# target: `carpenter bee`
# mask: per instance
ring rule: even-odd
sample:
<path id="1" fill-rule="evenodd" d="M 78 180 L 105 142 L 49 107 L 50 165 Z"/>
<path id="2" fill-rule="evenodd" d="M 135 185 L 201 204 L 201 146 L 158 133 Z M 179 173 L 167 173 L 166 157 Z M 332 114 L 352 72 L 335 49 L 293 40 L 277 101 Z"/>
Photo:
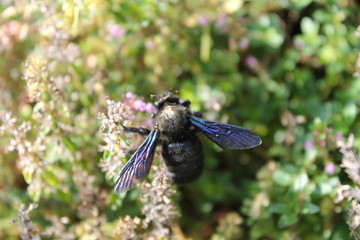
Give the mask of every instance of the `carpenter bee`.
<path id="1" fill-rule="evenodd" d="M 209 139 L 224 149 L 246 149 L 255 147 L 261 144 L 261 138 L 249 130 L 241 127 L 207 120 L 203 119 L 201 112 L 191 111 L 189 107 L 191 103 L 189 100 L 181 100 L 174 91 L 169 90 L 157 95 L 151 95 L 155 100 L 156 113 L 152 115 L 153 121 L 153 128 L 151 131 L 144 128 L 135 128 L 127 127 L 122 125 L 125 131 L 147 135 L 147 137 L 140 147 L 135 152 L 120 172 L 114 188 L 115 193 L 120 193 L 129 190 L 148 175 L 154 156 L 155 150 L 157 145 L 161 145 L 163 149 L 161 153 L 167 170 L 167 174 L 173 183 L 178 184 L 189 182 L 197 179 L 202 174 L 204 156 L 201 143 L 196 135 L 197 132 L 201 132 L 206 135 Z"/>

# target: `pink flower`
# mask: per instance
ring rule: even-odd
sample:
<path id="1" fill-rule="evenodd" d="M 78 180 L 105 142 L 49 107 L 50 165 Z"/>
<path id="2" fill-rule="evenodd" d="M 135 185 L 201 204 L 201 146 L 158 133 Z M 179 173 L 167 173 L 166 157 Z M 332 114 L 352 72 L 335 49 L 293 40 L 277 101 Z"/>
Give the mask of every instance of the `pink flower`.
<path id="1" fill-rule="evenodd" d="M 313 146 L 314 145 L 312 141 L 310 140 L 306 140 L 304 146 L 305 150 L 310 150 Z"/>
<path id="2" fill-rule="evenodd" d="M 152 41 L 146 41 L 145 43 L 145 47 L 148 49 L 152 49 L 155 48 L 156 44 Z"/>
<path id="3" fill-rule="evenodd" d="M 258 60 L 253 56 L 252 55 L 248 56 L 245 60 L 245 64 L 248 68 L 255 69 L 258 65 Z"/>
<path id="4" fill-rule="evenodd" d="M 135 110 L 139 111 L 143 111 L 141 112 L 145 111 L 146 103 L 144 101 L 140 100 L 137 100 L 135 101 L 133 106 Z"/>
<path id="5" fill-rule="evenodd" d="M 149 118 L 144 121 L 144 125 L 147 127 L 149 127 L 153 125 L 153 119 L 151 118 Z"/>
<path id="6" fill-rule="evenodd" d="M 138 98 L 138 96 L 131 92 L 127 92 L 127 93 L 122 95 L 123 100 L 124 104 L 133 109 L 137 111 L 146 112 L 151 113 L 151 114 L 155 113 L 155 107 L 153 103 L 148 103 Z"/>
<path id="7" fill-rule="evenodd" d="M 216 20 L 215 26 L 219 28 L 223 27 L 228 23 L 229 19 L 229 18 L 226 14 L 222 14 L 218 16 Z"/>
<path id="8" fill-rule="evenodd" d="M 153 104 L 151 103 L 147 103 L 144 109 L 146 112 L 154 114 L 152 113 L 155 113 L 155 108 Z"/>
<path id="9" fill-rule="evenodd" d="M 125 98 L 128 100 L 134 100 L 136 97 L 136 95 L 131 92 L 127 92 L 125 95 Z"/>
<path id="10" fill-rule="evenodd" d="M 115 24 L 108 27 L 109 36 L 110 35 L 112 37 L 120 37 L 124 36 L 126 32 L 125 31 L 119 24 Z"/>
<path id="11" fill-rule="evenodd" d="M 198 24 L 201 26 L 206 26 L 210 24 L 210 21 L 208 17 L 204 16 L 199 16 L 198 19 Z"/>
<path id="12" fill-rule="evenodd" d="M 343 140 L 344 139 L 344 135 L 340 132 L 339 131 L 336 135 L 336 140 Z"/>
<path id="13" fill-rule="evenodd" d="M 249 40 L 248 38 L 245 38 L 241 39 L 241 40 L 239 44 L 239 48 L 242 50 L 244 50 L 248 48 L 249 46 Z"/>
<path id="14" fill-rule="evenodd" d="M 230 37 L 228 41 L 229 41 L 229 45 L 231 45 L 235 44 L 236 41 L 234 37 Z"/>
<path id="15" fill-rule="evenodd" d="M 324 169 L 324 172 L 330 175 L 333 175 L 334 174 L 336 169 L 336 165 L 332 162 L 328 162 L 330 163 L 327 163 Z"/>

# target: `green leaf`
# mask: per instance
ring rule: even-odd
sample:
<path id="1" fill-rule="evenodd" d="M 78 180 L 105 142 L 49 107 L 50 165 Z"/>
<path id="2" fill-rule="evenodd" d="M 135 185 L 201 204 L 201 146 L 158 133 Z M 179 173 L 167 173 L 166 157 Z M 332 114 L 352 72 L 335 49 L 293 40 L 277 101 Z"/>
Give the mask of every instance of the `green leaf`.
<path id="1" fill-rule="evenodd" d="M 53 187 L 57 187 L 59 185 L 59 181 L 57 175 L 53 172 L 50 170 L 48 169 L 44 171 L 42 176 L 45 181 L 51 186 Z"/>
<path id="2" fill-rule="evenodd" d="M 301 28 L 302 32 L 306 35 L 317 35 L 317 34 L 319 30 L 319 24 L 315 22 L 310 18 L 308 17 L 304 17 L 301 22 Z"/>
<path id="3" fill-rule="evenodd" d="M 274 204 L 270 205 L 270 207 L 268 209 L 269 212 L 272 213 L 285 213 L 286 211 L 286 205 L 284 204 L 278 203 L 280 204 Z"/>
<path id="4" fill-rule="evenodd" d="M 30 184 L 32 182 L 33 174 L 35 170 L 34 166 L 32 165 L 28 165 L 30 166 L 26 166 L 23 170 L 22 172 L 25 180 L 27 184 Z"/>
<path id="5" fill-rule="evenodd" d="M 312 162 L 316 157 L 318 153 L 318 149 L 313 147 L 310 149 L 306 150 L 305 155 L 304 163 L 306 163 L 306 165 L 311 164 Z"/>
<path id="6" fill-rule="evenodd" d="M 334 62 L 337 60 L 337 49 L 336 49 L 329 44 L 322 47 L 319 52 L 319 58 L 322 63 L 327 64 Z"/>
<path id="7" fill-rule="evenodd" d="M 76 151 L 76 147 L 74 143 L 72 142 L 70 138 L 66 137 L 64 137 L 63 140 L 63 142 L 68 149 L 72 152 L 75 152 Z"/>
<path id="8" fill-rule="evenodd" d="M 37 102 L 34 107 L 33 110 L 34 113 L 36 113 L 42 110 L 45 106 L 44 102 L 40 101 L 42 102 Z"/>
<path id="9" fill-rule="evenodd" d="M 40 199 L 42 193 L 42 189 L 40 188 L 30 188 L 29 193 L 30 198 L 35 202 L 38 202 Z"/>
<path id="10" fill-rule="evenodd" d="M 317 193 L 322 196 L 327 195 L 329 195 L 333 193 L 334 192 L 334 188 L 333 187 L 330 183 L 326 182 L 322 182 L 324 183 L 320 183 L 317 187 Z"/>
<path id="11" fill-rule="evenodd" d="M 282 34 L 274 28 L 269 28 L 264 31 L 264 38 L 269 45 L 274 48 L 278 48 L 283 44 L 284 38 Z"/>
<path id="12" fill-rule="evenodd" d="M 49 134 L 51 131 L 52 130 L 51 127 L 47 127 L 43 129 L 39 134 L 42 138 L 43 137 L 49 135 Z"/>
<path id="13" fill-rule="evenodd" d="M 63 191 L 58 188 L 56 192 L 57 197 L 61 200 L 68 203 L 72 203 L 73 199 L 72 196 L 72 192 L 68 190 L 69 191 Z M 118 194 L 117 196 L 119 196 Z"/>
<path id="14" fill-rule="evenodd" d="M 281 157 L 285 155 L 286 151 L 285 147 L 281 145 L 273 145 L 273 147 L 272 145 L 268 151 L 268 154 L 272 157 Z"/>
<path id="15" fill-rule="evenodd" d="M 350 124 L 351 123 L 355 120 L 357 113 L 358 112 L 356 104 L 352 102 L 349 102 L 345 107 L 343 111 L 343 116 L 346 122 Z"/>
<path id="16" fill-rule="evenodd" d="M 56 162 L 59 158 L 60 157 L 58 153 L 58 149 L 57 151 L 58 145 L 54 142 L 50 142 L 52 143 L 49 143 L 47 147 L 45 160 L 50 163 Z"/>
<path id="17" fill-rule="evenodd" d="M 205 62 L 209 61 L 210 58 L 211 46 L 212 41 L 210 33 L 209 28 L 206 27 L 204 30 L 203 34 L 201 36 L 200 56 L 201 60 Z"/>
<path id="18" fill-rule="evenodd" d="M 303 172 L 301 173 L 295 177 L 294 181 L 293 190 L 297 192 L 300 192 L 304 190 L 307 184 L 309 179 L 308 180 L 308 176 L 306 172 Z"/>
<path id="19" fill-rule="evenodd" d="M 293 224 L 297 222 L 298 221 L 298 217 L 294 214 L 282 214 L 278 222 L 278 227 L 280 228 L 284 228 Z"/>
<path id="20" fill-rule="evenodd" d="M 281 169 L 277 169 L 279 170 L 276 170 L 273 176 L 273 180 L 276 181 L 274 182 L 281 186 L 290 186 L 292 182 L 292 177 L 290 173 Z"/>
<path id="21" fill-rule="evenodd" d="M 320 210 L 320 208 L 316 205 L 312 203 L 306 203 L 301 210 L 301 213 L 305 215 L 308 214 L 314 214 L 319 212 Z"/>
<path id="22" fill-rule="evenodd" d="M 103 152 L 103 159 L 107 161 L 109 161 L 111 159 L 112 155 L 110 151 L 106 150 Z"/>
<path id="23" fill-rule="evenodd" d="M 307 6 L 313 1 L 311 0 L 302 0 L 300 1 L 294 1 L 290 2 L 294 5 L 295 9 L 298 9 L 299 10 L 306 7 Z"/>

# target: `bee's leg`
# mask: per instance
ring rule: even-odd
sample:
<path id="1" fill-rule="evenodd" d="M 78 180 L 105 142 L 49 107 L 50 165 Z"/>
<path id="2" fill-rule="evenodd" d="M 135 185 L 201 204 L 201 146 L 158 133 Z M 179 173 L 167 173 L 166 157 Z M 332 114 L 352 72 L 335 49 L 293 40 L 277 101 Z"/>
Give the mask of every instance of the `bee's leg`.
<path id="1" fill-rule="evenodd" d="M 192 115 L 196 117 L 203 117 L 203 114 L 201 112 L 195 111 L 191 111 L 191 115 Z"/>
<path id="2" fill-rule="evenodd" d="M 138 133 L 142 135 L 149 135 L 149 134 L 151 131 L 145 128 L 139 128 L 127 127 L 122 124 L 121 125 L 124 129 L 125 132 L 136 133 Z"/>
<path id="3" fill-rule="evenodd" d="M 184 107 L 189 107 L 191 103 L 191 101 L 187 100 L 183 100 L 185 101 L 181 102 L 181 105 L 186 106 Z"/>
<path id="4" fill-rule="evenodd" d="M 191 111 L 191 115 L 198 117 L 202 117 L 204 115 L 200 112 L 196 111 Z M 191 103 L 191 101 L 187 100 L 185 100 L 180 104 L 186 107 L 189 107 Z"/>

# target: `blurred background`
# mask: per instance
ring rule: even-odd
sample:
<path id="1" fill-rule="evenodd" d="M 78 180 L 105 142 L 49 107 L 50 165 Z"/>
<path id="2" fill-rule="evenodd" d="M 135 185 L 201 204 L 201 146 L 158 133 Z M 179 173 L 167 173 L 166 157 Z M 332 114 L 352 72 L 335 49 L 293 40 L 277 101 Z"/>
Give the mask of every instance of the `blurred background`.
<path id="1" fill-rule="evenodd" d="M 344 0 L 316 1 L 309 0 L 297 1 L 280 0 L 272 1 L 213 0 L 209 1 L 145 0 L 128 1 L 114 0 L 59 0 L 55 1 L 1 0 L 0 10 L 0 239 L 116 239 L 264 239 L 340 239 L 359 238 L 357 231 L 360 222 L 358 162 L 356 151 L 360 146 L 359 136 L 360 68 L 358 57 L 360 41 L 358 1 Z M 154 111 L 150 94 L 157 94 L 170 88 L 178 88 L 180 97 L 191 101 L 193 110 L 204 112 L 204 118 L 245 127 L 257 133 L 264 141 L 260 147 L 247 150 L 223 150 L 201 135 L 205 156 L 204 174 L 196 182 L 177 187 L 167 184 L 158 152 L 149 177 L 143 184 L 127 193 L 116 195 L 112 190 L 117 173 L 128 159 L 127 153 L 138 146 L 145 138 L 124 133 L 117 123 L 122 121 L 125 125 L 151 128 L 150 115 Z"/>

